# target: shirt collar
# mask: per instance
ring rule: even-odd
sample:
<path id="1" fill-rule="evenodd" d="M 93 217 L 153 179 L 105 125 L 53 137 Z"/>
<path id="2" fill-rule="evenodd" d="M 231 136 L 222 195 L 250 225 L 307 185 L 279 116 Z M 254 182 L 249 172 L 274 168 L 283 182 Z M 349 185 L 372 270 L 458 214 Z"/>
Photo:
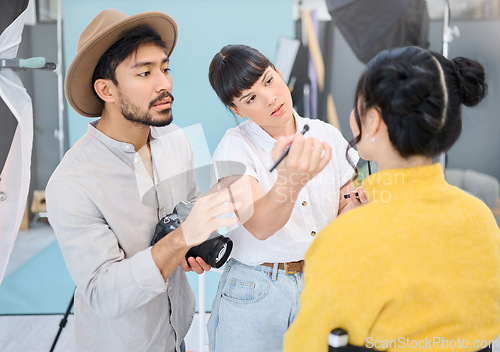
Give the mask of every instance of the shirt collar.
<path id="1" fill-rule="evenodd" d="M 135 153 L 135 148 L 133 144 L 125 142 L 121 142 L 111 138 L 96 128 L 100 120 L 101 119 L 97 119 L 97 120 L 90 122 L 88 128 L 88 134 L 94 138 L 95 138 L 105 145 L 110 149 L 116 151 L 122 151 L 126 153 Z M 150 127 L 150 134 L 149 139 L 150 141 L 158 137 L 158 132 L 154 129 Z"/>

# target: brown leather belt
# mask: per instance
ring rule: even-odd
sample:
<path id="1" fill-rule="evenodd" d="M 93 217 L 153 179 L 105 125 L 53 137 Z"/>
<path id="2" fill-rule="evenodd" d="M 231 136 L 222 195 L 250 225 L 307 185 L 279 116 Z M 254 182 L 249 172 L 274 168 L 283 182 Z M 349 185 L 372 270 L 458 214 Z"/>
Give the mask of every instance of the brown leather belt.
<path id="1" fill-rule="evenodd" d="M 282 263 L 278 263 L 278 269 L 285 270 L 287 275 L 288 274 L 294 274 L 298 272 L 303 272 L 304 266 L 305 265 L 304 260 L 299 261 Z M 263 263 L 260 265 L 262 265 L 273 268 L 274 267 L 274 263 Z"/>

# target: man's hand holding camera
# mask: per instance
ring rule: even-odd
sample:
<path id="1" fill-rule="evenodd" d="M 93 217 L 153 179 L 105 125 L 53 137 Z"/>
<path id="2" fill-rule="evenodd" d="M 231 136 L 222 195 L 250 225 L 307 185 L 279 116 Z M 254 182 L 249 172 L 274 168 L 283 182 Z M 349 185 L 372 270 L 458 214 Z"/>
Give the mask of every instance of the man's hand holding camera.
<path id="1" fill-rule="evenodd" d="M 210 270 L 210 266 L 200 257 L 190 257 L 186 260 L 185 256 L 191 247 L 198 245 L 208 239 L 211 234 L 219 228 L 235 225 L 239 221 L 237 217 L 219 217 L 222 215 L 230 213 L 238 209 L 242 205 L 239 203 L 233 203 L 229 190 L 226 188 L 219 191 L 209 194 L 198 199 L 187 217 L 180 226 L 158 241 L 152 248 L 152 254 L 154 259 L 164 278 L 167 279 L 179 264 L 185 272 L 193 270 L 200 275 L 202 272 Z"/>
<path id="2" fill-rule="evenodd" d="M 205 241 L 211 233 L 215 231 L 219 228 L 234 225 L 238 222 L 238 218 L 234 217 L 224 218 L 220 218 L 219 216 L 230 213 L 239 208 L 239 203 L 234 204 L 231 199 L 231 196 L 228 189 L 226 188 L 198 199 L 186 220 L 181 225 L 183 235 L 185 240 L 186 246 L 191 247 L 195 246 Z"/>

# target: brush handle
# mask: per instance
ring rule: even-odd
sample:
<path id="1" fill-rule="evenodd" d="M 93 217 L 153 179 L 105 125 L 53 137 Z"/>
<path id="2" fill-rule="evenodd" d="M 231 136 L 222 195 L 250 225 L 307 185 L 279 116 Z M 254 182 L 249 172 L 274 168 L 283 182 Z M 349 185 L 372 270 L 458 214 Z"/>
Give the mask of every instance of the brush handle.
<path id="1" fill-rule="evenodd" d="M 291 143 L 284 152 L 278 159 L 272 167 L 269 172 L 272 172 L 281 162 L 288 154 L 290 150 L 291 146 Z M 309 127 L 306 123 L 300 133 L 303 135 L 309 130 Z"/>

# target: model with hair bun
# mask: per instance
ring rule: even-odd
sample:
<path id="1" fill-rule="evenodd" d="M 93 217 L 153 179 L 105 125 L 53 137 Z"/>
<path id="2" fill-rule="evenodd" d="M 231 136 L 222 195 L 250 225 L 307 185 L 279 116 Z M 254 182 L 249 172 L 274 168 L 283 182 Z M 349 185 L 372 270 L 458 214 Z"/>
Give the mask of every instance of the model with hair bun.
<path id="1" fill-rule="evenodd" d="M 485 97 L 487 90 L 484 68 L 477 61 L 461 57 L 449 60 L 437 53 L 416 47 L 405 47 L 380 53 L 368 64 L 358 82 L 350 123 L 360 157 L 377 162 L 380 171 L 366 178 L 362 184 L 370 202 L 337 218 L 318 235 L 306 255 L 304 291 L 301 296 L 299 314 L 286 335 L 284 351 L 328 351 L 328 335 L 333 328 L 343 328 L 348 332 L 350 344 L 388 351 L 406 351 L 424 349 L 435 351 L 489 351 L 488 344 L 500 334 L 500 230 L 490 210 L 482 201 L 447 183 L 441 165 L 432 163 L 432 158 L 452 147 L 461 132 L 461 105 L 475 106 Z"/>

